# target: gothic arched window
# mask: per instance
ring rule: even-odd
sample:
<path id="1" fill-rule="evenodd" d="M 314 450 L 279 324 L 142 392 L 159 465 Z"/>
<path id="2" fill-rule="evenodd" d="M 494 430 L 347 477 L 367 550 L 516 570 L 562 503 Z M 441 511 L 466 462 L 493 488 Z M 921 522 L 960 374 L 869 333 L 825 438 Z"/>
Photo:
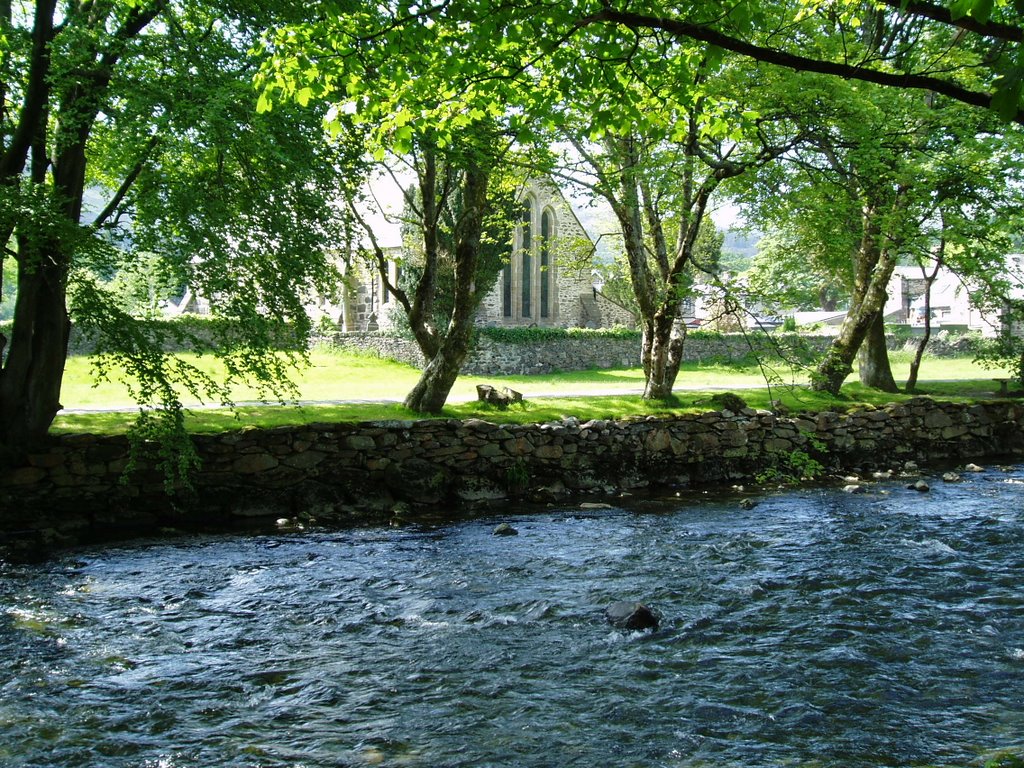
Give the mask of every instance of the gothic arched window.
<path id="1" fill-rule="evenodd" d="M 553 217 L 550 210 L 545 209 L 542 215 L 540 226 L 540 314 L 541 318 L 548 318 L 550 314 L 552 274 L 551 244 L 554 234 L 553 229 Z"/>
<path id="2" fill-rule="evenodd" d="M 532 201 L 528 198 L 524 204 L 521 223 L 521 247 L 520 251 L 521 257 L 521 318 L 531 318 L 533 314 L 532 309 L 533 283 L 533 263 L 532 220 L 533 208 Z"/>

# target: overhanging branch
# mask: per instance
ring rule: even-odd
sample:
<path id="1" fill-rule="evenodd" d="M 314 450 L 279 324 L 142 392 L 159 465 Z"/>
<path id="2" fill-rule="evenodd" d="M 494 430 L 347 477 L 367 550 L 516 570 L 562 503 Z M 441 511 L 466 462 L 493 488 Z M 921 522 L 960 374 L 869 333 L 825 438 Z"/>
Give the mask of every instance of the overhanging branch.
<path id="1" fill-rule="evenodd" d="M 901 0 L 877 0 L 885 5 L 913 16 L 920 16 L 984 36 L 1012 42 L 1024 42 L 1024 29 L 1018 26 L 992 21 L 982 22 L 970 16 L 962 16 L 955 19 L 948 8 L 928 2 L 910 2 L 906 3 Z"/>
<path id="2" fill-rule="evenodd" d="M 926 75 L 885 72 L 843 63 L 812 58 L 754 44 L 731 36 L 706 26 L 672 18 L 651 16 L 606 8 L 586 18 L 584 24 L 607 22 L 621 25 L 631 29 L 644 28 L 663 31 L 675 36 L 701 41 L 759 61 L 800 71 L 812 72 L 868 82 L 890 87 L 930 91 L 969 105 L 989 109 L 992 104 L 992 94 L 968 89 L 946 80 Z M 1024 125 L 1024 110 L 1018 109 L 1011 118 L 1012 122 Z"/>

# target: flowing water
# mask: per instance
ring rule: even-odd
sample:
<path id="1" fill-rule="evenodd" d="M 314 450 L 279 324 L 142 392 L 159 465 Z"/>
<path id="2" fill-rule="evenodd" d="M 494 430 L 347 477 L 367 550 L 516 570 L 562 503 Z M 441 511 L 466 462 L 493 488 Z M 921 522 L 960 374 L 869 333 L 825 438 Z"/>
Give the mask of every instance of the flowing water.
<path id="1" fill-rule="evenodd" d="M 504 516 L 520 535 L 494 537 L 495 517 L 416 528 L 244 536 L 213 536 L 88 548 L 36 565 L 0 564 L 0 766 L 162 767 L 347 766 L 823 766 L 967 765 L 995 749 L 1020 749 L 1024 740 L 1024 467 L 974 474 L 921 495 L 894 481 L 857 496 L 825 488 L 779 492 L 744 512 L 734 496 L 638 502 L 629 510 L 559 510 Z M 654 633 L 617 632 L 604 621 L 601 610 L 613 600 L 635 598 L 648 602 L 664 619 Z"/>

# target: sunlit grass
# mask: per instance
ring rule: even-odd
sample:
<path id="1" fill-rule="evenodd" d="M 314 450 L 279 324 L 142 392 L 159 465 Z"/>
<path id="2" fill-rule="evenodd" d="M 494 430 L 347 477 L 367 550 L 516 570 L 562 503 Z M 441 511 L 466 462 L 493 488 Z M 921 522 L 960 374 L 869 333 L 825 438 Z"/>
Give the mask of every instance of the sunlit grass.
<path id="1" fill-rule="evenodd" d="M 740 392 L 752 408 L 770 408 L 772 400 L 780 400 L 793 411 L 839 409 L 865 405 L 880 405 L 910 397 L 869 390 L 854 382 L 846 385 L 839 399 L 807 389 L 805 372 L 771 371 L 766 384 L 765 371 L 755 364 L 687 363 L 677 379 L 676 396 L 670 403 L 646 402 L 639 396 L 644 376 L 639 368 L 578 371 L 537 376 L 459 377 L 442 416 L 453 418 L 482 418 L 499 423 L 534 423 L 574 417 L 580 420 L 641 417 L 708 410 L 713 393 L 732 390 Z M 361 355 L 317 350 L 310 357 L 310 366 L 295 372 L 300 404 L 245 404 L 256 397 L 253 389 L 238 386 L 234 392 L 237 409 L 200 407 L 189 403 L 188 428 L 195 433 L 221 432 L 246 426 L 269 427 L 319 422 L 405 420 L 423 418 L 399 405 L 420 374 L 411 366 Z M 69 359 L 63 396 L 67 409 L 124 409 L 117 411 L 60 414 L 53 427 L 56 432 L 118 433 L 127 430 L 137 414 L 126 389 L 115 382 L 92 387 L 88 358 Z M 986 371 L 967 359 L 927 360 L 919 390 L 951 400 L 990 397 L 998 388 L 991 377 L 999 372 Z M 526 402 L 503 411 L 475 400 L 475 385 L 485 382 L 518 390 L 526 395 Z M 212 375 L 221 374 L 214 359 L 191 359 Z M 893 367 L 897 377 L 905 376 L 908 361 L 895 354 Z M 934 377 L 956 381 L 926 380 L 930 368 Z"/>
<path id="2" fill-rule="evenodd" d="M 365 355 L 320 350 L 310 353 L 309 364 L 295 369 L 292 377 L 299 401 L 401 401 L 419 378 L 419 371 L 412 366 Z M 512 387 L 529 396 L 568 394 L 606 394 L 641 390 L 644 382 L 640 368 L 612 368 L 528 376 L 461 376 L 456 382 L 449 399 L 456 401 L 474 398 L 476 384 L 487 383 Z M 755 364 L 691 363 L 683 365 L 676 383 L 677 389 L 727 389 L 765 386 L 765 373 L 773 383 L 798 384 L 807 382 L 807 371 L 792 370 L 777 364 L 764 371 Z M 62 401 L 66 409 L 134 408 L 128 388 L 118 381 L 121 372 L 111 371 L 110 380 L 95 384 L 91 357 L 71 357 L 66 365 Z M 984 379 L 1007 373 L 987 371 L 968 358 L 926 359 L 921 372 L 922 379 Z M 209 356 L 181 355 L 184 359 L 215 378 L 224 379 L 224 367 L 214 358 Z M 257 390 L 252 386 L 238 385 L 232 388 L 232 401 L 242 403 L 260 400 Z M 909 370 L 909 356 L 898 352 L 892 356 L 894 373 L 899 381 L 905 380 Z M 186 405 L 200 405 L 183 394 Z"/>

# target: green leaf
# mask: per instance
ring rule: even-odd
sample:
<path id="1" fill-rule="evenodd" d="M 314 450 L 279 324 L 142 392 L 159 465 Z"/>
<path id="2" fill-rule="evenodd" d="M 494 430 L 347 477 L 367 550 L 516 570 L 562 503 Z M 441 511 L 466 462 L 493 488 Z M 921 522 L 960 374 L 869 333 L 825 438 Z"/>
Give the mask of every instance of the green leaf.
<path id="1" fill-rule="evenodd" d="M 955 21 L 969 14 L 976 0 L 955 0 L 951 4 L 949 10 L 950 10 L 951 18 Z"/>
<path id="2" fill-rule="evenodd" d="M 296 95 L 296 99 L 301 106 L 304 107 L 308 106 L 309 102 L 313 95 L 312 88 L 307 86 L 299 90 Z"/>
<path id="3" fill-rule="evenodd" d="M 259 94 L 257 102 L 257 112 L 261 114 L 270 112 L 273 106 L 272 102 L 265 91 Z"/>
<path id="4" fill-rule="evenodd" d="M 1003 119 L 1008 121 L 1014 119 L 1020 109 L 1020 105 L 1024 81 L 1018 78 L 1006 78 L 1004 82 L 998 85 L 991 102 L 992 109 Z"/>
<path id="5" fill-rule="evenodd" d="M 975 19 L 984 23 L 988 21 L 992 12 L 994 5 L 994 0 L 974 0 L 973 4 L 969 12 L 970 16 Z"/>

